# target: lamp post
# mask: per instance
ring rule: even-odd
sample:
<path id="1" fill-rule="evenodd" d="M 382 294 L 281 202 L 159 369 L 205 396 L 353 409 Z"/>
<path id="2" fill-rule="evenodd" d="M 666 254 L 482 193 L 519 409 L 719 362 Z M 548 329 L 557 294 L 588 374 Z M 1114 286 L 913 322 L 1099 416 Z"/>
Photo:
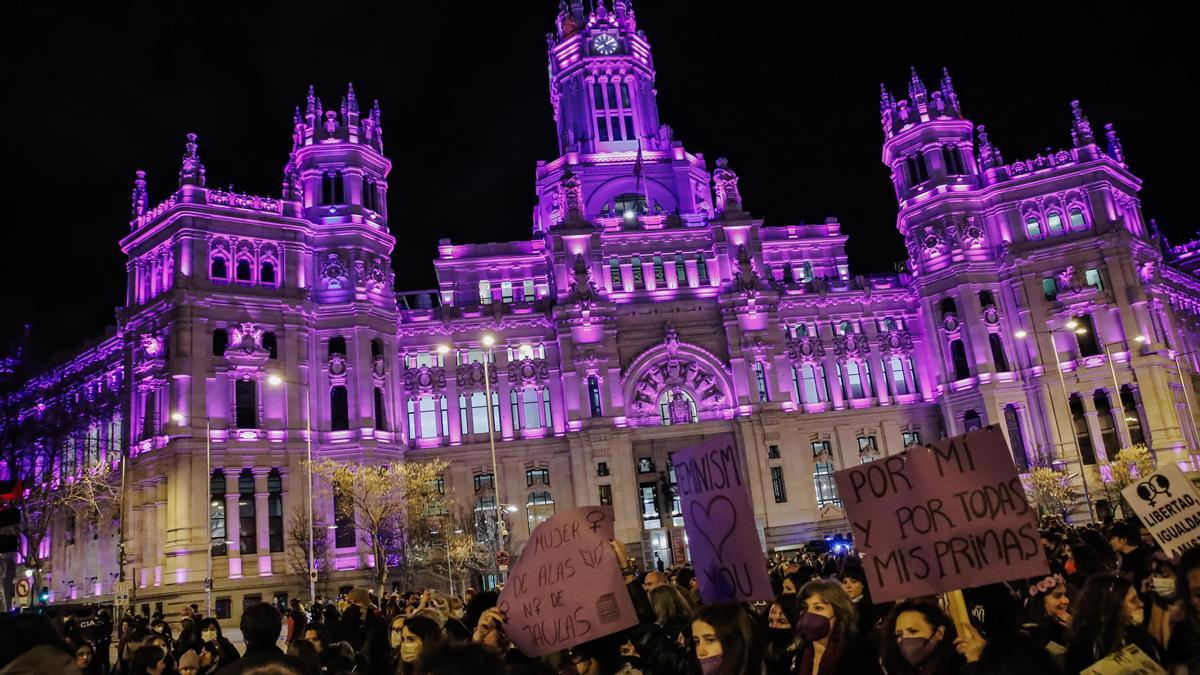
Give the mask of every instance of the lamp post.
<path id="1" fill-rule="evenodd" d="M 490 366 L 494 361 L 494 349 L 495 339 L 493 335 L 485 333 L 481 338 L 481 343 L 486 349 L 486 358 L 483 366 L 485 389 L 485 398 L 488 438 L 493 470 L 493 487 L 495 494 L 495 502 L 494 511 L 496 519 L 497 533 L 497 553 L 505 550 L 504 540 L 506 532 L 500 509 L 503 501 L 500 485 L 494 435 L 493 410 L 490 383 Z M 445 344 L 437 345 L 436 351 L 443 357 L 450 352 L 450 347 Z M 494 559 L 493 563 L 496 571 L 496 579 L 498 583 L 501 572 L 499 561 Z"/>
<path id="2" fill-rule="evenodd" d="M 1123 400 L 1121 400 L 1120 385 L 1116 375 L 1109 343 L 1105 343 L 1104 346 L 1107 362 L 1109 366 L 1114 386 L 1114 393 L 1120 414 L 1116 416 L 1120 418 L 1125 432 L 1124 436 L 1132 445 L 1132 441 L 1128 424 L 1129 420 L 1125 416 Z M 1146 342 L 1146 337 L 1143 335 L 1138 335 L 1133 338 L 1134 343 L 1142 344 Z"/>
<path id="3" fill-rule="evenodd" d="M 210 530 L 209 541 L 206 547 L 206 576 L 204 582 L 206 601 L 206 616 L 213 617 L 212 598 L 213 574 L 213 561 L 211 535 Z M 211 463 L 211 419 L 205 415 L 205 447 L 206 467 L 205 478 L 209 483 L 210 496 L 208 501 L 211 510 L 211 478 L 212 474 Z M 186 420 L 182 413 L 177 412 L 171 415 L 176 424 L 182 425 Z"/>
<path id="4" fill-rule="evenodd" d="M 1054 333 L 1066 332 L 1061 329 L 1051 329 L 1047 331 L 1031 331 L 1019 330 L 1014 333 L 1015 338 L 1021 339 L 1026 338 L 1030 332 L 1050 336 L 1052 351 L 1065 402 L 1069 405 L 1069 396 L 1065 384 L 1065 379 L 1062 373 L 1060 360 L 1058 354 L 1057 347 L 1054 343 Z M 1088 511 L 1089 521 L 1096 522 L 1087 477 L 1087 470 L 1083 463 L 1079 445 L 1077 440 L 1072 434 L 1072 442 L 1075 447 L 1077 461 L 1080 467 L 1080 475 Z M 1066 328 L 1077 334 L 1086 334 L 1087 329 L 1080 327 L 1076 321 L 1072 319 L 1065 324 Z M 1055 426 L 1059 427 L 1056 406 L 1050 405 L 1051 411 L 1055 421 Z"/>
<path id="5" fill-rule="evenodd" d="M 307 536 L 308 556 L 308 582 L 310 594 L 310 607 L 315 605 L 315 587 L 317 575 L 317 563 L 314 558 L 315 523 L 313 501 L 313 488 L 311 412 L 311 391 L 308 386 L 304 386 L 305 400 L 305 431 L 307 462 L 306 480 L 307 484 L 306 495 L 306 504 L 309 521 Z M 268 384 L 275 387 L 282 386 L 283 380 L 279 375 L 273 374 L 268 377 Z"/>

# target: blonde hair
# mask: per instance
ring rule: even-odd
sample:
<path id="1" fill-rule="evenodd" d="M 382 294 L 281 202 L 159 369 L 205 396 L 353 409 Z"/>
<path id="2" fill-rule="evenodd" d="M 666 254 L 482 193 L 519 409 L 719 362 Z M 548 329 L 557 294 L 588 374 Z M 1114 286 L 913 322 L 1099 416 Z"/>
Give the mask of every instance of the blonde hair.
<path id="1" fill-rule="evenodd" d="M 801 612 L 806 611 L 807 607 L 806 601 L 810 596 L 817 595 L 825 602 L 833 607 L 836 620 L 833 627 L 833 639 L 840 640 L 857 630 L 857 612 L 853 602 L 839 582 L 823 579 L 815 579 L 806 583 L 798 592 L 799 608 Z"/>
<path id="2" fill-rule="evenodd" d="M 676 584 L 664 584 L 653 589 L 649 592 L 648 597 L 655 614 L 658 623 L 664 624 L 672 620 L 690 620 L 695 610 L 694 606 L 686 591 Z"/>

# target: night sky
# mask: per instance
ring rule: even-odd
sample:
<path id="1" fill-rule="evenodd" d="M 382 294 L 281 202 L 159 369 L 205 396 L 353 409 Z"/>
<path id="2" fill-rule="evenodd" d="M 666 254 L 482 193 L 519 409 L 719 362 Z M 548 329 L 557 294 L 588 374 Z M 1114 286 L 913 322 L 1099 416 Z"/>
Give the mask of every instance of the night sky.
<path id="1" fill-rule="evenodd" d="M 9 341 L 24 323 L 32 323 L 36 360 L 100 336 L 123 299 L 124 261 L 116 242 L 128 231 L 130 190 L 134 169 L 147 169 L 152 206 L 173 191 L 186 132 L 197 132 L 210 186 L 277 197 L 290 141 L 291 114 L 313 82 L 327 109 L 334 108 L 351 80 L 365 109 L 375 97 L 382 105 L 385 148 L 394 165 L 389 181 L 390 227 L 399 240 L 393 259 L 399 290 L 431 288 L 436 240 L 487 241 L 529 238 L 535 162 L 556 154 L 548 94 L 545 33 L 552 30 L 557 0 L 516 0 L 509 2 L 393 2 L 374 9 L 339 3 L 146 3 L 94 3 L 77 14 L 58 3 L 18 3 L 9 9 L 0 80 L 6 95 L 6 282 L 0 292 L 0 340 Z M 1008 162 L 1070 144 L 1070 99 L 1079 98 L 1095 129 L 1115 121 L 1132 170 L 1145 180 L 1144 208 L 1176 243 L 1195 231 L 1198 105 L 1193 26 L 1164 3 L 957 3 L 953 6 L 888 3 L 878 10 L 862 3 L 633 1 L 634 10 L 655 51 L 661 117 L 690 151 L 731 159 L 749 211 L 775 225 L 837 217 L 849 235 L 852 273 L 887 271 L 904 257 L 887 170 L 880 163 L 879 82 L 905 98 L 910 64 L 934 87 L 943 65 L 949 67 L 966 117 L 986 127 Z"/>

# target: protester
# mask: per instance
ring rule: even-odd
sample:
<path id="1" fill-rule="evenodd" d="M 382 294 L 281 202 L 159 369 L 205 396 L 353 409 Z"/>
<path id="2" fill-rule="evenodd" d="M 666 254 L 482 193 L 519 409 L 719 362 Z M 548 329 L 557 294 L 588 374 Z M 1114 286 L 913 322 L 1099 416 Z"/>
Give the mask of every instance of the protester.
<path id="1" fill-rule="evenodd" d="M 762 641 L 757 623 L 744 606 L 737 603 L 716 603 L 700 607 L 692 623 L 692 630 L 695 656 L 704 675 L 756 675 L 762 667 Z"/>
<path id="2" fill-rule="evenodd" d="M 864 638 L 873 636 L 875 627 L 879 619 L 879 614 L 876 607 L 872 601 L 870 595 L 865 571 L 855 558 L 853 564 L 844 564 L 839 577 L 843 588 L 849 597 L 855 608 L 858 634 Z"/>
<path id="3" fill-rule="evenodd" d="M 885 675 L 956 675 L 962 671 L 965 660 L 955 649 L 954 642 L 957 638 L 957 633 L 950 619 L 937 605 L 915 601 L 905 601 L 897 604 L 884 621 L 881 633 L 881 665 Z"/>
<path id="4" fill-rule="evenodd" d="M 1173 667 L 1185 668 L 1190 672 L 1200 672 L 1200 548 L 1193 548 L 1184 552 L 1180 558 L 1177 574 L 1177 594 L 1181 601 L 1182 617 L 1173 629 L 1166 652 L 1166 662 Z"/>
<path id="5" fill-rule="evenodd" d="M 322 672 L 323 666 L 316 648 L 313 643 L 303 638 L 298 637 L 292 641 L 288 648 L 287 654 L 298 659 L 305 665 L 303 672 L 315 675 Z"/>
<path id="6" fill-rule="evenodd" d="M 200 659 L 197 651 L 187 650 L 177 660 L 177 670 L 180 675 L 197 675 L 200 671 Z"/>
<path id="7" fill-rule="evenodd" d="M 281 615 L 274 605 L 267 603 L 259 603 L 244 610 L 240 622 L 240 627 L 246 643 L 246 649 L 241 659 L 225 666 L 219 671 L 220 675 L 240 675 L 253 668 L 266 665 L 281 665 L 294 668 L 303 673 L 305 664 L 297 658 L 286 654 L 277 646 L 277 641 L 282 630 L 283 622 Z"/>
<path id="8" fill-rule="evenodd" d="M 1153 554 L 1153 550 L 1143 542 L 1138 527 L 1128 522 L 1116 522 L 1108 533 L 1110 547 L 1117 557 L 1117 569 L 1132 582 L 1135 588 L 1141 588 L 1142 583 L 1149 575 L 1149 561 Z"/>
<path id="9" fill-rule="evenodd" d="M 1052 654 L 1063 656 L 1070 641 L 1068 635 L 1072 619 L 1070 611 L 1070 599 L 1066 582 L 1060 574 L 1054 574 L 1049 576 L 1031 581 L 1027 588 L 1024 612 L 1021 623 L 1021 628 L 1026 631 L 1037 644 Z"/>
<path id="10" fill-rule="evenodd" d="M 230 641 L 224 637 L 219 621 L 213 618 L 206 618 L 199 621 L 199 631 L 202 647 L 212 646 L 218 661 L 222 667 L 238 660 L 241 655 Z"/>
<path id="11" fill-rule="evenodd" d="M 75 663 L 83 675 L 102 675 L 102 665 L 96 655 L 96 649 L 90 642 L 84 641 L 75 648 Z"/>
<path id="12" fill-rule="evenodd" d="M 398 649 L 400 662 L 399 667 L 396 671 L 397 675 L 411 675 L 414 671 L 417 660 L 427 651 L 438 645 L 442 641 L 443 635 L 441 627 L 434 621 L 428 618 L 420 616 L 415 616 L 404 620 L 401 633 L 401 641 Z"/>
<path id="13" fill-rule="evenodd" d="M 856 611 L 848 595 L 837 581 L 817 579 L 806 583 L 798 593 L 801 611 L 795 623 L 796 633 L 800 643 L 797 649 L 798 671 L 801 675 L 840 675 L 867 674 L 879 671 L 871 651 L 858 633 Z"/>
<path id="14" fill-rule="evenodd" d="M 1141 627 L 1144 621 L 1144 606 L 1134 586 L 1126 577 L 1114 574 L 1091 577 L 1085 584 L 1072 621 L 1073 637 L 1066 656 L 1067 672 L 1079 672 L 1130 644 L 1135 645 L 1160 665 L 1163 661 L 1155 641 Z"/>
<path id="15" fill-rule="evenodd" d="M 307 623 L 307 615 L 303 610 L 298 599 L 293 598 L 290 602 L 290 609 L 287 614 L 287 634 L 286 643 L 290 645 L 293 641 L 302 637 L 304 633 L 304 629 Z"/>
<path id="16" fill-rule="evenodd" d="M 130 661 L 130 675 L 162 675 L 166 669 L 166 652 L 162 647 L 150 645 L 137 648 Z"/>
<path id="17" fill-rule="evenodd" d="M 445 643 L 430 650 L 417 664 L 415 675 L 499 675 L 503 672 L 502 663 L 496 651 L 478 644 L 458 644 Z"/>

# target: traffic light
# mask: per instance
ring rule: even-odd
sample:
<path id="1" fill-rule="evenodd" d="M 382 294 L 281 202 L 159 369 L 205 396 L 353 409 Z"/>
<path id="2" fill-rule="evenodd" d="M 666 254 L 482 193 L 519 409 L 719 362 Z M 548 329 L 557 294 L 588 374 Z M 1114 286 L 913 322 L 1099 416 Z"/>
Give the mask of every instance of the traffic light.
<path id="1" fill-rule="evenodd" d="M 47 586 L 43 586 L 38 594 L 38 602 L 43 604 L 48 603 L 49 599 L 49 590 Z"/>

